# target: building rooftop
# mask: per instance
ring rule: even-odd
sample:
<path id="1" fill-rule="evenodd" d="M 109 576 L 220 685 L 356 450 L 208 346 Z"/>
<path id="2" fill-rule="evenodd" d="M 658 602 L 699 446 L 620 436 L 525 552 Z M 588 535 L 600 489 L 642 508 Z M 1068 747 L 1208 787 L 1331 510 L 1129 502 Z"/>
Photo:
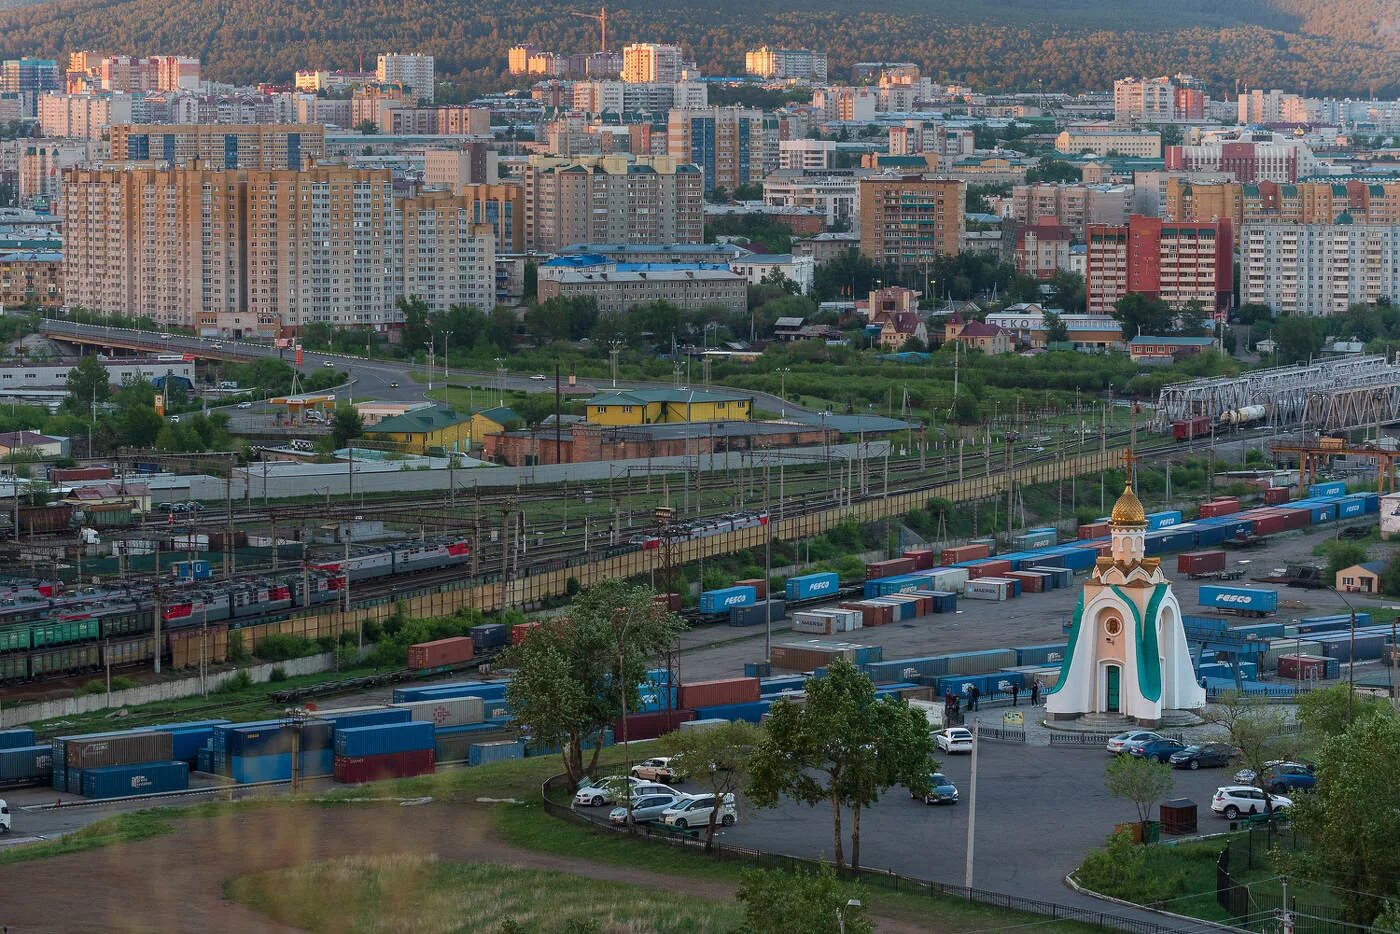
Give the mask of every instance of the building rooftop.
<path id="1" fill-rule="evenodd" d="M 1162 344 L 1174 344 L 1180 346 L 1212 346 L 1215 342 L 1215 338 L 1207 337 L 1163 336 L 1140 335 L 1128 341 L 1130 349 L 1142 346 Z"/>
<path id="2" fill-rule="evenodd" d="M 470 416 L 458 414 L 452 409 L 440 406 L 415 410 L 387 418 L 365 429 L 365 435 L 396 433 L 424 433 L 439 430 L 469 421 Z"/>
<path id="3" fill-rule="evenodd" d="M 710 390 L 680 389 L 634 389 L 628 390 L 604 392 L 588 400 L 587 404 L 591 406 L 612 405 L 643 405 L 655 402 L 697 403 L 740 401 L 750 400 L 751 396 L 741 393 Z"/>
<path id="4" fill-rule="evenodd" d="M 568 271 L 554 277 L 555 281 L 565 284 L 578 284 L 611 282 L 634 283 L 650 281 L 697 280 L 747 282 L 744 277 L 725 268 L 669 268 L 669 264 L 663 264 L 664 271 L 626 271 L 604 272 Z"/>

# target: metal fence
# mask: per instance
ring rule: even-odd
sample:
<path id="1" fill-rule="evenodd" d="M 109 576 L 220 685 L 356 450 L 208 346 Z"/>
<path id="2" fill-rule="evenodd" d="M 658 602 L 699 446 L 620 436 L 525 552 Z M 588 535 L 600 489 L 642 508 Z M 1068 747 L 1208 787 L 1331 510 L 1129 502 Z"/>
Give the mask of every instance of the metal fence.
<path id="1" fill-rule="evenodd" d="M 987 726 L 979 724 L 977 731 L 978 738 L 990 741 L 1025 744 L 1027 740 L 1024 726 Z"/>
<path id="2" fill-rule="evenodd" d="M 1061 731 L 1051 730 L 1050 735 L 1050 745 L 1075 747 L 1092 746 L 1106 747 L 1109 740 L 1115 737 L 1119 733 Z M 1164 738 L 1184 742 L 1183 736 L 1175 734 L 1159 734 Z"/>
<path id="3" fill-rule="evenodd" d="M 1262 897 L 1247 883 L 1240 882 L 1236 876 L 1253 869 L 1274 869 L 1276 851 L 1297 849 L 1305 844 L 1304 838 L 1291 825 L 1272 823 L 1251 827 L 1244 833 L 1230 838 L 1217 859 L 1216 874 L 1216 902 L 1239 926 L 1252 930 L 1275 930 L 1284 907 L 1280 899 Z M 1293 934 L 1359 934 L 1369 928 L 1329 917 L 1336 909 L 1334 905 L 1305 901 L 1289 896 L 1287 909 L 1291 916 Z"/>
<path id="4" fill-rule="evenodd" d="M 887 870 L 868 868 L 832 867 L 824 861 L 767 852 L 716 842 L 707 855 L 704 849 L 703 831 L 684 833 L 668 828 L 640 825 L 630 829 L 636 836 L 650 841 L 687 848 L 700 855 L 716 859 L 741 862 L 751 867 L 797 871 L 810 871 L 820 867 L 836 868 L 838 875 L 881 890 L 961 899 L 978 904 L 1063 921 L 1071 921 L 1104 930 L 1127 931 L 1137 934 L 1177 934 L 1181 927 L 1089 909 L 980 889 L 913 878 Z M 629 829 L 587 816 L 550 797 L 571 788 L 566 776 L 558 775 L 544 781 L 541 791 L 544 810 L 550 815 L 597 830 L 622 834 L 629 834 Z"/>

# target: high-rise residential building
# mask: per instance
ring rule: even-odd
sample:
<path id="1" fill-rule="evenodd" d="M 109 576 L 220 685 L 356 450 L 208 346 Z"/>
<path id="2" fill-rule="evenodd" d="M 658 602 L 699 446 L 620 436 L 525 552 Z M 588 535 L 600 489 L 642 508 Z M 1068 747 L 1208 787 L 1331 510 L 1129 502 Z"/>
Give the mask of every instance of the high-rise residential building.
<path id="1" fill-rule="evenodd" d="M 960 180 L 913 175 L 881 175 L 859 179 L 860 252 L 878 264 L 900 266 L 925 264 L 942 255 L 958 254 L 965 225 L 964 206 L 966 183 Z"/>
<path id="2" fill-rule="evenodd" d="M 1014 263 L 1018 272 L 1040 280 L 1052 279 L 1057 272 L 1070 270 L 1071 246 L 1075 235 L 1070 227 L 1048 220 L 1022 226 L 1017 230 L 1014 259 Z"/>
<path id="3" fill-rule="evenodd" d="M 531 44 L 524 44 L 511 47 L 508 51 L 508 72 L 512 75 L 525 75 L 530 73 L 529 66 L 531 58 L 544 50 Z"/>
<path id="4" fill-rule="evenodd" d="M 37 113 L 40 129 L 45 136 L 58 137 L 86 138 L 94 141 L 103 140 L 110 125 L 133 123 L 133 95 L 121 92 L 97 94 L 73 94 L 57 92 L 45 92 L 38 101 Z"/>
<path id="5" fill-rule="evenodd" d="M 1345 220 L 1355 224 L 1387 226 L 1400 224 L 1400 182 L 1390 181 L 1301 182 L 1293 184 L 1263 181 L 1251 185 L 1235 182 L 1193 183 L 1173 179 L 1169 181 L 1163 217 L 1174 220 L 1200 220 L 1228 216 L 1235 224 L 1237 242 L 1244 226 L 1258 224 L 1333 224 Z"/>
<path id="6" fill-rule="evenodd" d="M 1303 141 L 1268 131 L 1241 130 L 1207 132 L 1197 144 L 1167 146 L 1163 155 L 1166 170 L 1228 172 L 1241 182 L 1275 181 L 1291 183 L 1317 172 L 1323 167 Z"/>
<path id="7" fill-rule="evenodd" d="M 779 141 L 779 153 L 778 170 L 823 170 L 831 168 L 836 149 L 836 142 L 828 140 L 786 139 Z"/>
<path id="8" fill-rule="evenodd" d="M 1197 304 L 1206 314 L 1227 310 L 1233 298 L 1233 238 L 1230 220 L 1165 222 L 1158 218 L 1132 216 L 1127 225 L 1092 225 L 1088 227 L 1085 283 L 1087 308 L 1090 314 L 1111 312 L 1116 302 L 1129 292 L 1160 299 L 1175 309 Z"/>
<path id="9" fill-rule="evenodd" d="M 174 166 L 190 166 L 197 159 L 204 168 L 295 169 L 306 168 L 325 157 L 325 126 L 311 124 L 173 125 L 121 124 L 112 126 L 110 132 L 110 158 L 114 161 L 159 160 Z"/>
<path id="10" fill-rule="evenodd" d="M 62 193 L 63 171 L 92 159 L 93 143 L 86 139 L 45 139 L 22 141 L 18 167 L 18 192 L 21 205 L 32 206 L 43 204 L 56 206 Z"/>
<path id="11" fill-rule="evenodd" d="M 1117 80 L 1114 85 L 1114 104 L 1115 122 L 1122 124 L 1146 123 L 1151 124 L 1187 123 L 1203 121 L 1206 115 L 1207 101 L 1203 84 L 1189 75 L 1178 74 L 1151 78 L 1130 77 Z"/>
<path id="12" fill-rule="evenodd" d="M 435 86 L 434 67 L 434 59 L 432 55 L 419 54 L 381 53 L 377 58 L 376 77 L 379 84 L 404 86 L 421 101 L 427 103 L 433 102 Z"/>
<path id="13" fill-rule="evenodd" d="M 1279 123 L 1284 122 L 1285 99 L 1290 96 L 1277 89 L 1267 91 L 1257 89 L 1240 93 L 1238 101 L 1238 122 L 1247 125 Z"/>
<path id="14" fill-rule="evenodd" d="M 768 79 L 826 82 L 828 73 L 827 54 L 807 49 L 776 49 L 765 46 L 758 49 L 747 51 L 745 57 L 746 73 Z"/>
<path id="15" fill-rule="evenodd" d="M 894 156 L 933 153 L 955 159 L 974 154 L 975 146 L 975 132 L 969 129 L 950 128 L 938 121 L 918 119 L 911 119 L 898 126 L 891 126 L 889 130 L 889 154 Z"/>
<path id="16" fill-rule="evenodd" d="M 842 173 L 781 169 L 764 178 L 764 205 L 775 207 L 811 209 L 821 211 L 828 227 L 844 225 L 853 231 L 858 231 L 860 219 L 859 202 L 859 187 L 856 174 L 848 170 Z"/>
<path id="17" fill-rule="evenodd" d="M 140 93 L 150 91 L 198 91 L 201 81 L 201 61 L 197 58 L 172 55 L 157 55 L 144 57 L 116 56 L 90 51 L 71 53 L 64 78 L 66 90 L 73 93 L 105 91 L 109 92 Z"/>
<path id="18" fill-rule="evenodd" d="M 1375 304 L 1381 299 L 1400 295 L 1400 225 L 1345 224 L 1247 224 L 1240 238 L 1241 303 L 1267 305 L 1279 314 L 1321 316 L 1345 312 L 1352 304 Z"/>
<path id="19" fill-rule="evenodd" d="M 699 243 L 703 241 L 703 181 L 699 167 L 668 156 L 615 155 L 573 158 L 532 156 L 523 172 L 526 244 L 529 249 L 556 250 L 573 243 Z"/>
<path id="20" fill-rule="evenodd" d="M 624 47 L 622 51 L 623 64 L 621 74 L 621 81 L 632 83 L 674 83 L 682 80 L 688 63 L 684 59 L 684 54 L 680 46 L 648 43 L 636 43 Z"/>
<path id="21" fill-rule="evenodd" d="M 499 153 L 484 142 L 471 142 L 452 149 L 429 148 L 423 151 L 424 163 L 423 183 L 425 187 L 457 192 L 464 186 L 472 184 L 494 184 L 499 182 Z"/>
<path id="22" fill-rule="evenodd" d="M 27 117 L 36 116 L 38 99 L 44 92 L 62 90 L 58 64 L 55 60 L 24 57 L 0 61 L 0 95 L 15 95 L 20 102 L 23 114 Z"/>
<path id="23" fill-rule="evenodd" d="M 697 164 L 703 172 L 706 193 L 721 187 L 732 192 L 738 186 L 760 181 L 769 172 L 777 168 L 780 131 L 777 117 L 759 110 L 734 107 L 713 107 L 695 110 L 674 109 L 668 114 L 667 143 L 669 155 L 679 161 Z"/>
<path id="24" fill-rule="evenodd" d="M 1074 155 L 1086 153 L 1102 156 L 1113 154 L 1138 158 L 1156 159 L 1162 156 L 1161 133 L 1154 131 L 1126 130 L 1094 125 L 1087 126 L 1078 125 L 1067 127 L 1056 138 L 1055 149 L 1063 154 Z"/>
<path id="25" fill-rule="evenodd" d="M 117 168 L 69 170 L 62 199 L 65 219 L 64 277 L 66 303 L 98 310 L 148 316 L 162 324 L 195 328 L 205 333 L 266 336 L 314 322 L 388 329 L 402 323 L 397 298 L 420 294 L 434 311 L 465 302 L 490 307 L 494 302 L 494 238 L 488 226 L 474 222 L 470 198 L 443 192 L 414 199 L 395 199 L 390 171 L 320 165 L 305 171 Z"/>
<path id="26" fill-rule="evenodd" d="M 1012 186 L 1010 218 L 1022 224 L 1034 224 L 1046 220 L 1068 226 L 1076 238 L 1082 238 L 1087 224 L 1125 224 L 1133 212 L 1134 190 L 1133 185 L 1042 183 Z"/>
<path id="27" fill-rule="evenodd" d="M 524 186 L 517 183 L 505 184 L 473 184 L 462 187 L 460 193 L 471 202 L 471 216 L 474 223 L 486 225 L 493 231 L 496 255 L 524 253 L 526 247 L 525 228 Z"/>
<path id="28" fill-rule="evenodd" d="M 587 114 L 612 113 L 654 114 L 667 112 L 673 108 L 699 109 L 707 107 L 708 97 L 706 84 L 696 81 L 685 81 L 670 83 L 629 83 L 616 80 L 574 81 L 572 89 L 573 109 Z"/>

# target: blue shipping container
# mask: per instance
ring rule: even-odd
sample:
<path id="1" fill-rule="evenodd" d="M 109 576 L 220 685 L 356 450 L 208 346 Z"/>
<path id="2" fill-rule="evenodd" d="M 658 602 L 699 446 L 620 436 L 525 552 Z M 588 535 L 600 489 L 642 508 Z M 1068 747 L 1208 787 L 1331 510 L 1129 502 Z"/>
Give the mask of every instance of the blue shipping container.
<path id="1" fill-rule="evenodd" d="M 770 676 L 772 671 L 771 664 L 767 662 L 750 662 L 744 664 L 744 677 L 753 677 L 766 678 Z"/>
<path id="2" fill-rule="evenodd" d="M 373 710 L 354 711 L 336 715 L 335 710 L 325 711 L 318 711 L 318 716 L 322 719 L 330 722 L 335 730 L 407 722 L 412 719 L 412 711 L 404 708 L 385 708 Z"/>
<path id="3" fill-rule="evenodd" d="M 393 704 L 433 699 L 446 699 L 455 697 L 476 696 L 487 700 L 500 699 L 504 697 L 508 682 L 507 678 L 485 681 L 453 682 L 395 689 L 392 696 Z"/>
<path id="4" fill-rule="evenodd" d="M 21 747 L 11 747 L 0 750 L 0 783 L 35 783 L 46 784 L 52 780 L 52 749 L 48 743 Z"/>
<path id="5" fill-rule="evenodd" d="M 1333 481 L 1329 482 L 1317 483 L 1308 486 L 1309 497 L 1322 498 L 1339 497 L 1346 494 L 1346 484 L 1342 481 Z"/>
<path id="6" fill-rule="evenodd" d="M 760 700 L 760 701 L 700 708 L 696 708 L 696 719 L 721 719 L 733 721 L 741 720 L 756 723 L 760 722 L 763 714 L 767 712 L 772 704 L 772 700 Z"/>
<path id="7" fill-rule="evenodd" d="M 1244 587 L 1204 586 L 1200 588 L 1199 601 L 1201 606 L 1265 613 L 1274 613 L 1278 608 L 1278 590 Z"/>
<path id="8" fill-rule="evenodd" d="M 1148 530 L 1153 531 L 1177 525 L 1182 522 L 1182 515 L 1180 511 L 1163 511 L 1147 514 Z"/>
<path id="9" fill-rule="evenodd" d="M 1019 647 L 1015 649 L 1017 666 L 1036 665 L 1042 665 L 1062 662 L 1067 646 L 1066 642 L 1033 646 Z"/>
<path id="10" fill-rule="evenodd" d="M 32 729 L 26 728 L 17 728 L 0 731 L 0 750 L 25 747 L 35 746 L 35 735 Z"/>
<path id="11" fill-rule="evenodd" d="M 473 766 L 524 758 L 524 743 L 519 741 L 500 741 L 488 743 L 473 744 L 468 747 L 468 764 Z"/>
<path id="12" fill-rule="evenodd" d="M 427 720 L 354 728 L 335 731 L 335 753 L 342 756 L 364 756 L 430 749 L 434 748 L 433 724 Z"/>
<path id="13" fill-rule="evenodd" d="M 788 578 L 785 584 L 785 594 L 787 601 L 802 600 L 824 596 L 834 596 L 839 588 L 839 575 L 834 572 L 823 572 Z"/>
<path id="14" fill-rule="evenodd" d="M 189 766 L 183 762 L 167 762 L 107 767 L 83 770 L 81 782 L 81 793 L 86 797 L 100 799 L 136 795 L 167 793 L 188 788 Z"/>
<path id="15" fill-rule="evenodd" d="M 510 629 L 503 624 L 485 624 L 470 628 L 469 633 L 473 642 L 473 646 L 480 649 L 489 650 L 503 647 L 509 644 L 510 638 Z"/>
<path id="16" fill-rule="evenodd" d="M 1337 501 L 1337 518 L 1343 519 L 1356 517 L 1365 514 L 1366 501 L 1364 497 L 1348 497 Z"/>
<path id="17" fill-rule="evenodd" d="M 746 585 L 701 592 L 699 602 L 699 610 L 704 615 L 719 615 L 734 607 L 750 606 L 756 602 L 756 588 Z"/>

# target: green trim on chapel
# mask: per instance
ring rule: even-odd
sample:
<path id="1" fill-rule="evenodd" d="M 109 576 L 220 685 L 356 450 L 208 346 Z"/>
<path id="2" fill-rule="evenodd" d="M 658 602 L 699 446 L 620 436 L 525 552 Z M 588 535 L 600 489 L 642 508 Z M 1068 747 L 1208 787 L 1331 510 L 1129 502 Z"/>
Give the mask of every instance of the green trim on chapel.
<path id="1" fill-rule="evenodd" d="M 1116 584 L 1111 589 L 1132 611 L 1135 621 L 1137 671 L 1139 692 L 1147 701 L 1158 702 L 1162 694 L 1161 664 L 1158 650 L 1156 621 L 1161 604 L 1170 588 L 1166 583 L 1155 585 L 1147 607 L 1147 618 L 1151 624 L 1144 625 L 1143 616 L 1134 603 Z"/>
<path id="2" fill-rule="evenodd" d="M 1047 696 L 1058 692 L 1066 683 L 1075 654 L 1084 608 L 1084 594 L 1081 590 L 1072 618 L 1072 622 L 1064 658 L 1062 661 L 1060 673 L 1056 684 L 1046 692 Z"/>

